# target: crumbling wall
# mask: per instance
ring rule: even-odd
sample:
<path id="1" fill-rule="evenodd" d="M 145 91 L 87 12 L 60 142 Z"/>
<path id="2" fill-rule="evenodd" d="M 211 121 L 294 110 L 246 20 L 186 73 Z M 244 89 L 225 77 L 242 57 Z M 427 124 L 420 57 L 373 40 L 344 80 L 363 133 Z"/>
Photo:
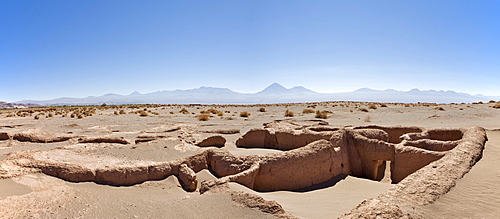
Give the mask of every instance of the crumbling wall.
<path id="1" fill-rule="evenodd" d="M 342 164 L 348 161 L 343 159 L 340 147 L 336 147 L 326 140 L 320 140 L 298 149 L 292 150 L 277 154 L 266 155 L 261 158 L 259 171 L 256 175 L 253 189 L 257 191 L 293 190 L 307 187 L 316 184 L 324 182 L 342 173 L 348 173 Z"/>

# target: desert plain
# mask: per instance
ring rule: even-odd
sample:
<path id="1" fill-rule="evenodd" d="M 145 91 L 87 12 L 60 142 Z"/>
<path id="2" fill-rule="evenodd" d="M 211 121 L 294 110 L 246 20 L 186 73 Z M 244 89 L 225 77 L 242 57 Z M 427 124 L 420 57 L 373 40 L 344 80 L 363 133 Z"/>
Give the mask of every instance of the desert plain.
<path id="1" fill-rule="evenodd" d="M 277 217 L 290 218 L 384 217 L 429 218 L 496 218 L 500 213 L 500 116 L 499 102 L 491 101 L 487 103 L 459 104 L 335 102 L 252 105 L 145 105 L 57 107 L 0 110 L 0 218 L 273 218 Z M 387 139 L 395 137 L 385 133 L 400 127 L 416 127 L 415 135 L 431 130 L 445 130 L 443 135 L 462 129 L 460 138 L 438 138 L 428 140 L 435 145 L 450 148 L 430 152 L 418 149 L 426 156 L 431 156 L 432 160 L 403 177 L 391 176 L 391 163 L 376 166 L 381 171 L 368 174 L 337 174 L 343 171 L 357 172 L 353 170 L 329 170 L 333 175 L 325 175 L 319 165 L 308 163 L 300 164 L 303 168 L 289 169 L 279 166 L 288 178 L 271 179 L 263 177 L 263 168 L 277 168 L 269 163 L 309 156 L 303 148 L 309 147 L 321 153 L 341 153 L 330 136 L 345 134 L 373 136 L 365 141 L 383 144 L 377 141 L 384 138 L 392 148 L 401 142 Z M 291 148 L 279 148 L 279 144 L 264 140 L 262 147 L 253 145 L 244 137 L 253 130 L 283 130 L 298 136 L 309 130 L 317 138 Z M 474 144 L 460 141 L 470 132 Z M 433 175 L 442 181 L 435 181 L 424 169 L 434 170 Z M 474 150 L 469 157 L 466 146 L 470 146 Z M 445 165 L 461 164 L 452 169 Z M 294 183 L 297 177 L 305 182 Z M 364 133 L 367 128 L 376 131 Z M 146 167 L 147 175 L 140 171 Z M 452 154 L 467 154 L 463 157 Z M 198 161 L 199 156 L 207 161 Z M 311 173 L 311 180 L 306 180 Z"/>

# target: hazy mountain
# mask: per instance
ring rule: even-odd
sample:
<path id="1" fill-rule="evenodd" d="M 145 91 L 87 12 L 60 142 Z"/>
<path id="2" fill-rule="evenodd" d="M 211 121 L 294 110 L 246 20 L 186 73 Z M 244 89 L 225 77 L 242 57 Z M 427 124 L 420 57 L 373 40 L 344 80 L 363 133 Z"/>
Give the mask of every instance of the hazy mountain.
<path id="1" fill-rule="evenodd" d="M 500 100 L 500 97 L 473 95 L 451 91 L 440 91 L 430 90 L 422 91 L 417 89 L 413 89 L 409 91 L 399 91 L 391 89 L 383 90 L 375 90 L 367 88 L 362 88 L 352 92 L 334 93 L 319 93 L 300 86 L 298 86 L 288 89 L 277 83 L 274 83 L 261 91 L 256 93 L 239 93 L 226 88 L 202 87 L 194 89 L 166 91 L 159 91 L 151 93 L 142 94 L 138 92 L 134 92 L 128 95 L 122 95 L 110 93 L 102 96 L 91 96 L 84 98 L 70 98 L 66 97 L 52 100 L 45 100 L 41 101 L 33 100 L 25 100 L 17 102 L 17 104 L 63 105 L 99 105 L 104 103 L 109 104 L 240 104 L 273 103 L 311 102 L 330 101 L 359 101 L 382 102 L 401 102 L 408 103 L 412 102 L 459 103 L 466 102 L 466 103 L 482 101 L 496 100 Z"/>
<path id="2" fill-rule="evenodd" d="M 34 104 L 27 104 L 15 103 L 11 103 L 0 101 L 0 109 L 11 108 L 21 108 L 36 107 L 40 105 Z"/>

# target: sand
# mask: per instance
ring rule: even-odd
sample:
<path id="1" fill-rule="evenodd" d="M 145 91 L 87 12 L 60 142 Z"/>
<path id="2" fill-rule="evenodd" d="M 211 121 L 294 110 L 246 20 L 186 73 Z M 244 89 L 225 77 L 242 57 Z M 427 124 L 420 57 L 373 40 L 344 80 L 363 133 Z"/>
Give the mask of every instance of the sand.
<path id="1" fill-rule="evenodd" d="M 260 155 L 278 151 L 270 149 L 244 149 L 235 147 L 235 141 L 250 129 L 260 127 L 264 123 L 276 120 L 289 119 L 298 124 L 310 124 L 318 122 L 314 114 L 301 114 L 302 110 L 315 104 L 294 104 L 286 106 L 220 107 L 204 106 L 167 106 L 147 109 L 160 115 L 141 117 L 136 114 L 113 115 L 116 109 L 99 110 L 92 116 L 79 119 L 56 115 L 50 118 L 33 119 L 34 114 L 29 117 L 6 117 L 15 110 L 0 111 L 0 132 L 18 132 L 33 130 L 59 135 L 123 137 L 132 144 L 102 143 L 98 144 L 69 141 L 54 143 L 35 143 L 12 140 L 0 141 L 0 159 L 4 159 L 9 152 L 37 149 L 44 150 L 62 147 L 93 157 L 109 157 L 129 161 L 168 161 L 194 154 L 201 149 L 193 143 L 215 134 L 202 131 L 218 129 L 239 129 L 239 134 L 221 134 L 227 139 L 226 147 L 232 154 L 249 155 Z M 0 216 L 7 218 L 24 218 L 28 217 L 49 218 L 166 218 L 263 218 L 273 216 L 254 209 L 246 208 L 232 201 L 229 194 L 221 193 L 201 195 L 197 192 L 187 192 L 182 189 L 177 179 L 173 176 L 157 181 L 149 181 L 131 186 L 117 186 L 102 185 L 90 182 L 73 183 L 39 173 L 30 173 L 24 175 L 0 180 Z M 500 213 L 500 196 L 498 188 L 500 181 L 500 131 L 492 131 L 500 127 L 500 109 L 491 109 L 492 104 L 471 104 L 441 105 L 445 110 L 436 110 L 435 106 L 392 104 L 363 112 L 358 108 L 369 108 L 367 103 L 326 103 L 317 105 L 314 110 L 327 110 L 332 112 L 326 121 L 332 127 L 355 126 L 373 124 L 387 126 L 456 127 L 481 126 L 488 129 L 488 140 L 482 159 L 457 184 L 451 191 L 432 204 L 418 209 L 425 218 L 496 218 Z M 335 218 L 355 207 L 364 200 L 375 197 L 393 186 L 386 178 L 380 182 L 349 176 L 343 179 L 335 180 L 301 191 L 256 192 L 236 183 L 229 183 L 233 190 L 250 192 L 262 196 L 265 200 L 276 200 L 289 215 L 305 218 Z M 197 121 L 199 111 L 211 108 L 231 112 L 220 116 L 215 115 L 207 121 Z M 141 135 L 162 136 L 153 141 L 136 144 L 132 143 Z M 196 174 L 199 181 L 215 178 L 211 173 L 205 170 Z M 294 117 L 284 117 L 286 108 L 296 113 Z M 247 111 L 252 114 L 247 118 L 239 117 L 241 111 Z M 178 111 L 184 107 L 192 114 L 182 114 Z M 258 112 L 259 107 L 265 107 L 267 112 Z M 180 130 L 170 131 L 180 126 Z M 136 109 L 124 109 L 128 112 Z"/>

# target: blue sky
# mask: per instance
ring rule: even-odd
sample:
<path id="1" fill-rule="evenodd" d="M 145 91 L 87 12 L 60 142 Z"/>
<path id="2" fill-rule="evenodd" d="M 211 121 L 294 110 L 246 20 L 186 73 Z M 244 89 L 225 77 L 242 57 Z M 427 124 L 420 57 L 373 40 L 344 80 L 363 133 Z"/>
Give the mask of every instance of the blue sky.
<path id="1" fill-rule="evenodd" d="M 361 88 L 409 90 L 413 88 L 457 91 L 473 94 L 500 95 L 500 1 L 199 1 L 64 1 L 19 1 L 0 1 L 0 101 L 17 101 L 25 99 L 51 99 L 59 97 L 83 97 L 110 93 L 127 94 L 137 91 L 145 93 L 161 90 L 190 89 L 202 86 L 225 87 L 240 92 L 258 92 L 275 81 L 287 87 L 303 86 L 319 92 L 338 92 L 351 91 Z"/>

